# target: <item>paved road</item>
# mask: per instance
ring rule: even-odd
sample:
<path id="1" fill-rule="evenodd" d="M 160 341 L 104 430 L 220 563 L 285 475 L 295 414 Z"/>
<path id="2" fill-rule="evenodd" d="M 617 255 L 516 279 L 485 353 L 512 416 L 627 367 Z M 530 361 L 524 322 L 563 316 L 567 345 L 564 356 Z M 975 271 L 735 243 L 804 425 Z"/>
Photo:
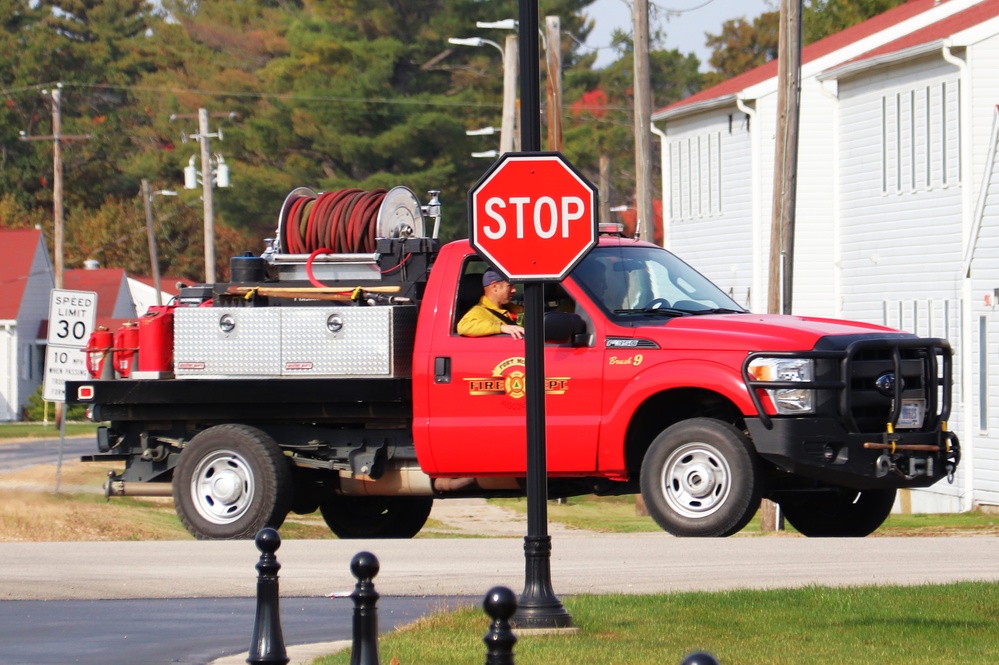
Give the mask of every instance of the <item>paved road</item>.
<path id="1" fill-rule="evenodd" d="M 223 663 L 243 664 L 251 644 L 255 613 L 255 600 L 250 598 L 214 599 L 62 601 L 0 601 L 0 661 L 7 665 L 165 665 L 202 665 L 224 657 Z M 351 640 L 353 605 L 349 599 L 305 598 L 282 598 L 280 606 L 284 641 L 291 656 L 331 653 L 336 647 L 327 643 Z M 417 597 L 380 598 L 378 605 L 380 630 L 386 631 L 411 622 L 423 614 L 460 604 L 474 604 L 478 599 L 441 599 Z M 298 645 L 326 643 L 303 651 Z M 483 634 L 488 626 L 488 618 L 483 614 Z"/>
<path id="2" fill-rule="evenodd" d="M 820 539 L 785 537 L 710 539 L 676 539 L 661 533 L 622 535 L 566 535 L 553 539 L 552 578 L 557 594 L 598 593 L 649 593 L 669 591 L 828 585 L 911 584 L 965 580 L 999 580 L 999 537 Z M 0 560 L 5 563 L 0 600 L 250 597 L 255 594 L 255 565 L 260 555 L 252 541 L 173 541 L 165 542 L 0 543 Z M 471 539 L 443 538 L 394 541 L 287 540 L 278 551 L 281 590 L 284 595 L 310 597 L 353 588 L 355 581 L 349 572 L 349 560 L 362 548 L 376 553 L 382 565 L 375 584 L 382 595 L 480 596 L 493 585 L 504 584 L 518 591 L 524 584 L 523 538 Z"/>
<path id="3" fill-rule="evenodd" d="M 56 464 L 59 458 L 60 446 L 59 438 L 10 442 L 0 440 L 0 472 L 17 470 L 41 464 Z M 93 454 L 97 452 L 96 440 L 92 437 L 74 437 L 65 439 L 62 450 L 64 462 L 78 460 L 81 455 L 88 454 Z"/>

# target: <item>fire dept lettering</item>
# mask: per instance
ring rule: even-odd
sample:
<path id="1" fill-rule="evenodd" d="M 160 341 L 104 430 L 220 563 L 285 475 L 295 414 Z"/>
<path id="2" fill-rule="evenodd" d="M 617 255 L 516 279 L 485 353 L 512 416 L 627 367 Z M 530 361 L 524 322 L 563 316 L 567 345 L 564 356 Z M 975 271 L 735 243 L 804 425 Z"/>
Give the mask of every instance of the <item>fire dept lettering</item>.
<path id="1" fill-rule="evenodd" d="M 515 399 L 523 398 L 526 394 L 525 358 L 521 357 L 512 357 L 504 360 L 493 369 L 491 376 L 480 378 L 465 378 L 469 388 L 469 394 L 473 396 L 492 395 L 506 395 Z M 549 395 L 561 395 L 567 391 L 570 377 L 546 377 L 544 381 L 545 393 Z"/>

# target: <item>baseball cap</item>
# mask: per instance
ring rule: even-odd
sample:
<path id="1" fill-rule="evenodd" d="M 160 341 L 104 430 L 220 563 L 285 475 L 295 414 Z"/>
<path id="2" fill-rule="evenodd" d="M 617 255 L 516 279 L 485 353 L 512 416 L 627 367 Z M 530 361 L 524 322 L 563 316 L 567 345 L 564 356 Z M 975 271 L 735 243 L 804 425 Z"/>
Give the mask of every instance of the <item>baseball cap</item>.
<path id="1" fill-rule="evenodd" d="M 495 270 L 489 269 L 483 274 L 482 281 L 483 286 L 488 286 L 496 282 L 507 281 L 505 277 L 501 275 Z"/>

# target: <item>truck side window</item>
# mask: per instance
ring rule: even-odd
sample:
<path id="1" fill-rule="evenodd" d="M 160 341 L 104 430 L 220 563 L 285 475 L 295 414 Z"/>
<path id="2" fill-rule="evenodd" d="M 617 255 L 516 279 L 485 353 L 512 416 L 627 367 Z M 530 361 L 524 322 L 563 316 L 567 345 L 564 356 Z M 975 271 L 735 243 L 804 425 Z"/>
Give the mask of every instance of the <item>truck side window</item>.
<path id="1" fill-rule="evenodd" d="M 457 324 L 468 310 L 478 303 L 483 293 L 482 276 L 487 268 L 485 262 L 473 257 L 466 261 L 459 279 L 456 297 L 456 305 L 454 311 L 454 319 L 451 326 L 452 332 L 456 334 Z"/>

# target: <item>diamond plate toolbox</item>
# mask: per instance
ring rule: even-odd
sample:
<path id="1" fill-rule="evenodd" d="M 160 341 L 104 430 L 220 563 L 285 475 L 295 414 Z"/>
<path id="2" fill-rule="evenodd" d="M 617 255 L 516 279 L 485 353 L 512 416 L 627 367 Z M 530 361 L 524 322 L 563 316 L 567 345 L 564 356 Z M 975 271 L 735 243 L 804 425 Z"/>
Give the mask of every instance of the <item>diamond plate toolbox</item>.
<path id="1" fill-rule="evenodd" d="M 314 377 L 410 377 L 417 308 L 409 306 L 360 307 L 296 307 L 238 308 L 178 308 L 175 312 L 175 376 L 181 378 L 271 377 L 288 376 Z"/>

